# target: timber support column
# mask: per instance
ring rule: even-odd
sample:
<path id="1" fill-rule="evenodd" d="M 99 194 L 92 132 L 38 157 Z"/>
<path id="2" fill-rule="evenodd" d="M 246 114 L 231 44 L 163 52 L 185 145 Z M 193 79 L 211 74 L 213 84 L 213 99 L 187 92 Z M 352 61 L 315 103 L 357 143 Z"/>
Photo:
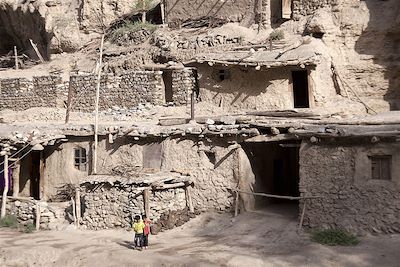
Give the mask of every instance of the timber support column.
<path id="1" fill-rule="evenodd" d="M 144 208 L 146 217 L 149 219 L 150 219 L 150 189 L 145 189 L 143 192 Z"/>
<path id="2" fill-rule="evenodd" d="M 12 178 L 13 184 L 12 190 L 13 194 L 13 197 L 18 197 L 20 188 L 19 182 L 20 178 L 20 162 L 18 158 L 15 164 L 15 165 L 15 166 L 13 170 Z"/>

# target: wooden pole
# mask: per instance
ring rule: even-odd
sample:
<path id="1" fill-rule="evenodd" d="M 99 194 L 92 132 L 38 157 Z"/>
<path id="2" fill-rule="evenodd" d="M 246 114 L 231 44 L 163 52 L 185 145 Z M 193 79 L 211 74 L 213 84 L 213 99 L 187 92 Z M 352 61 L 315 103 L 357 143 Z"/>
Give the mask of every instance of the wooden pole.
<path id="1" fill-rule="evenodd" d="M 302 228 L 305 214 L 306 208 L 307 199 L 304 199 L 304 201 L 301 215 L 300 222 L 299 221 L 299 226 L 298 230 L 301 230 Z"/>
<path id="2" fill-rule="evenodd" d="M 166 0 L 161 0 L 160 2 L 161 16 L 162 24 L 165 24 L 165 6 L 164 1 Z"/>
<path id="3" fill-rule="evenodd" d="M 78 186 L 76 189 L 76 196 L 75 194 L 76 202 L 76 213 L 77 221 L 77 225 L 79 228 L 81 217 L 81 204 L 80 193 L 80 189 Z"/>
<path id="4" fill-rule="evenodd" d="M 143 192 L 144 208 L 146 217 L 149 219 L 150 217 L 150 198 L 149 200 L 150 191 L 149 189 L 145 189 Z"/>
<path id="5" fill-rule="evenodd" d="M 19 193 L 19 185 L 20 167 L 20 162 L 18 161 L 16 162 L 15 163 L 15 167 L 13 171 L 13 197 L 18 197 Z"/>
<path id="6" fill-rule="evenodd" d="M 194 120 L 195 118 L 195 93 L 192 89 L 191 98 L 191 120 Z"/>
<path id="7" fill-rule="evenodd" d="M 18 70 L 19 68 L 18 63 L 18 59 L 17 48 L 18 47 L 14 46 L 14 50 L 15 62 L 15 69 Z"/>
<path id="8" fill-rule="evenodd" d="M 194 211 L 194 209 L 191 196 L 191 186 L 189 185 L 185 187 L 185 192 L 186 196 L 187 204 L 188 207 L 190 212 L 193 213 Z"/>
<path id="9" fill-rule="evenodd" d="M 72 208 L 73 216 L 74 224 L 77 225 L 76 211 L 76 207 L 75 202 L 72 196 L 71 198 Z"/>
<path id="10" fill-rule="evenodd" d="M 236 191 L 235 204 L 235 212 L 234 217 L 237 217 L 238 216 L 239 204 L 239 193 L 240 192 Z"/>
<path id="11" fill-rule="evenodd" d="M 71 83 L 71 79 L 70 77 L 69 84 L 67 100 L 67 106 L 66 111 L 65 124 L 67 124 L 69 122 L 71 109 L 72 109 L 73 95 L 73 89 Z"/>
<path id="12" fill-rule="evenodd" d="M 0 214 L 0 218 L 3 218 L 6 214 L 6 206 L 8 190 L 9 186 L 9 182 L 8 163 L 8 155 L 7 153 L 4 157 L 4 173 L 3 171 L 4 179 L 4 188 L 2 196 L 1 210 Z"/>
<path id="13" fill-rule="evenodd" d="M 35 43 L 30 39 L 29 39 L 31 44 L 39 59 L 43 64 L 44 60 L 44 59 L 40 53 Z"/>
<path id="14" fill-rule="evenodd" d="M 38 231 L 40 228 L 40 222 L 41 214 L 40 203 L 38 202 L 36 202 L 36 230 Z"/>
<path id="15" fill-rule="evenodd" d="M 94 141 L 93 162 L 93 166 L 92 173 L 95 174 L 97 173 L 97 158 L 98 138 L 98 122 L 99 116 L 98 114 L 99 110 L 99 106 L 100 86 L 101 77 L 102 59 L 103 53 L 104 39 L 104 35 L 103 33 L 101 40 L 100 51 L 99 62 L 99 66 L 97 80 L 96 94 L 95 105 L 95 128 Z"/>

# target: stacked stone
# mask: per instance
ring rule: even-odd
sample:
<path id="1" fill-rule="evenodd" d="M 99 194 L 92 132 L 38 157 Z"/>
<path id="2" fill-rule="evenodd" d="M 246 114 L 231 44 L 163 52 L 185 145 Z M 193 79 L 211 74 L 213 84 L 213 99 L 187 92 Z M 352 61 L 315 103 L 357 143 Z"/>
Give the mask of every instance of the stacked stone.
<path id="1" fill-rule="evenodd" d="M 191 92 L 196 90 L 196 82 L 193 70 L 191 69 L 184 69 L 182 70 L 176 70 L 172 72 L 172 85 L 173 97 L 172 97 L 174 104 L 178 106 L 181 105 L 185 105 L 189 103 L 190 103 Z"/>
<path id="2" fill-rule="evenodd" d="M 4 79 L 0 80 L 0 109 L 4 109 L 21 110 L 28 109 L 37 105 L 38 97 L 34 95 L 32 91 L 33 87 L 33 83 L 27 79 L 21 78 L 15 79 Z"/>
<path id="3" fill-rule="evenodd" d="M 82 219 L 82 223 L 86 228 L 95 230 L 113 228 L 129 228 L 132 223 L 132 217 L 136 215 L 144 213 L 144 206 L 142 194 L 138 190 L 135 185 L 105 185 L 99 189 L 93 191 L 89 189 L 84 195 L 85 211 Z M 150 218 L 153 222 L 157 222 L 163 214 L 173 211 L 183 210 L 186 206 L 186 202 L 184 189 L 170 189 L 170 190 L 154 192 L 150 195 Z"/>
<path id="4" fill-rule="evenodd" d="M 47 230 L 53 230 L 58 228 L 62 225 L 68 223 L 65 218 L 66 216 L 66 208 L 71 205 L 69 202 L 61 203 L 52 203 L 40 202 L 40 229 Z M 32 201 L 23 201 L 8 199 L 7 204 L 7 214 L 13 215 L 17 217 L 19 223 L 23 225 L 29 224 L 35 224 L 36 220 L 36 203 Z"/>
<path id="5" fill-rule="evenodd" d="M 62 85 L 62 81 L 60 76 L 41 76 L 33 78 L 33 92 L 36 97 L 38 102 L 34 106 L 45 107 L 57 107 L 57 101 L 58 89 L 59 89 L 58 85 Z"/>
<path id="6" fill-rule="evenodd" d="M 228 37 L 224 35 L 217 34 L 217 35 L 196 36 L 196 38 L 188 39 L 179 39 L 179 37 L 172 38 L 161 35 L 155 37 L 154 40 L 155 45 L 161 48 L 161 49 L 168 50 L 172 48 L 187 50 L 196 50 L 201 48 L 218 47 L 216 46 L 238 44 L 242 43 L 242 39 L 240 36 L 234 37 Z"/>
<path id="7" fill-rule="evenodd" d="M 331 7 L 338 6 L 340 0 L 293 0 L 293 19 L 298 20 L 303 16 L 311 15 L 315 10 L 320 8 L 327 7 Z"/>
<path id="8" fill-rule="evenodd" d="M 389 233 L 400 232 L 400 194 L 398 189 L 394 186 L 391 181 L 370 181 L 361 183 L 355 182 L 354 178 L 355 172 L 355 151 L 353 146 L 336 147 L 326 146 L 312 146 L 308 143 L 307 149 L 301 150 L 300 163 L 302 176 L 300 180 L 300 188 L 301 196 L 318 196 L 319 198 L 308 199 L 307 202 L 304 225 L 311 228 L 339 228 L 358 233 L 372 232 L 379 233 Z M 304 205 L 304 199 L 300 204 Z"/>
<path id="9" fill-rule="evenodd" d="M 165 93 L 162 84 L 162 72 L 144 71 L 137 71 L 133 72 L 127 73 L 119 77 L 109 74 L 102 75 L 100 83 L 100 92 L 99 107 L 102 111 L 116 106 L 127 107 L 129 108 L 135 107 L 141 104 L 149 103 L 153 105 L 162 105 L 165 101 Z M 71 77 L 70 82 L 74 92 L 73 109 L 76 110 L 89 112 L 94 110 L 95 96 L 97 81 L 97 77 L 94 75 L 86 75 L 84 76 L 75 76 Z"/>

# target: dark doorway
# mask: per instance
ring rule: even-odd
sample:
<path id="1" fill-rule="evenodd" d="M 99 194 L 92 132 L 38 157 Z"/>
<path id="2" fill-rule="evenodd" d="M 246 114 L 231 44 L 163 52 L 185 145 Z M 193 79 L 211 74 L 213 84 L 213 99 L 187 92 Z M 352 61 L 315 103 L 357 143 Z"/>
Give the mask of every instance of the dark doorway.
<path id="1" fill-rule="evenodd" d="M 309 108 L 309 95 L 308 76 L 308 72 L 309 71 L 306 70 L 302 71 L 292 71 L 292 82 L 293 88 L 294 104 L 294 108 Z"/>
<path id="2" fill-rule="evenodd" d="M 278 143 L 274 142 L 272 143 L 244 143 L 242 146 L 249 158 L 256 180 L 253 191 L 283 196 L 299 196 L 299 142 L 284 142 Z M 261 208 L 270 204 L 285 203 L 298 205 L 298 201 L 287 200 L 261 197 L 256 197 L 256 201 L 255 204 L 256 208 Z"/>
<path id="3" fill-rule="evenodd" d="M 35 199 L 40 199 L 40 176 L 41 156 L 41 152 L 32 152 L 22 159 L 21 163 L 20 178 L 20 187 L 19 196 L 27 196 L 32 197 Z"/>
<path id="4" fill-rule="evenodd" d="M 165 97 L 166 103 L 173 102 L 173 98 L 172 83 L 172 71 L 170 70 L 164 70 L 162 75 L 165 88 Z"/>

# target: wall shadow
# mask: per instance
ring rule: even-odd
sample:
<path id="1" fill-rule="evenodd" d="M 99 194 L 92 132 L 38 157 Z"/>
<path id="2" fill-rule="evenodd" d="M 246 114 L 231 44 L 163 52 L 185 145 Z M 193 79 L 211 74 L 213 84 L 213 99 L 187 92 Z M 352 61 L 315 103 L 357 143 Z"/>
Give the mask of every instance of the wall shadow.
<path id="1" fill-rule="evenodd" d="M 384 77 L 388 82 L 387 92 L 384 94 L 383 99 L 388 102 L 391 111 L 394 110 L 400 110 L 400 25 L 400 1 L 396 0 L 381 1 L 371 0 L 364 0 L 370 14 L 370 18 L 368 24 L 356 42 L 355 50 L 360 54 L 373 56 L 373 62 L 385 68 Z"/>

